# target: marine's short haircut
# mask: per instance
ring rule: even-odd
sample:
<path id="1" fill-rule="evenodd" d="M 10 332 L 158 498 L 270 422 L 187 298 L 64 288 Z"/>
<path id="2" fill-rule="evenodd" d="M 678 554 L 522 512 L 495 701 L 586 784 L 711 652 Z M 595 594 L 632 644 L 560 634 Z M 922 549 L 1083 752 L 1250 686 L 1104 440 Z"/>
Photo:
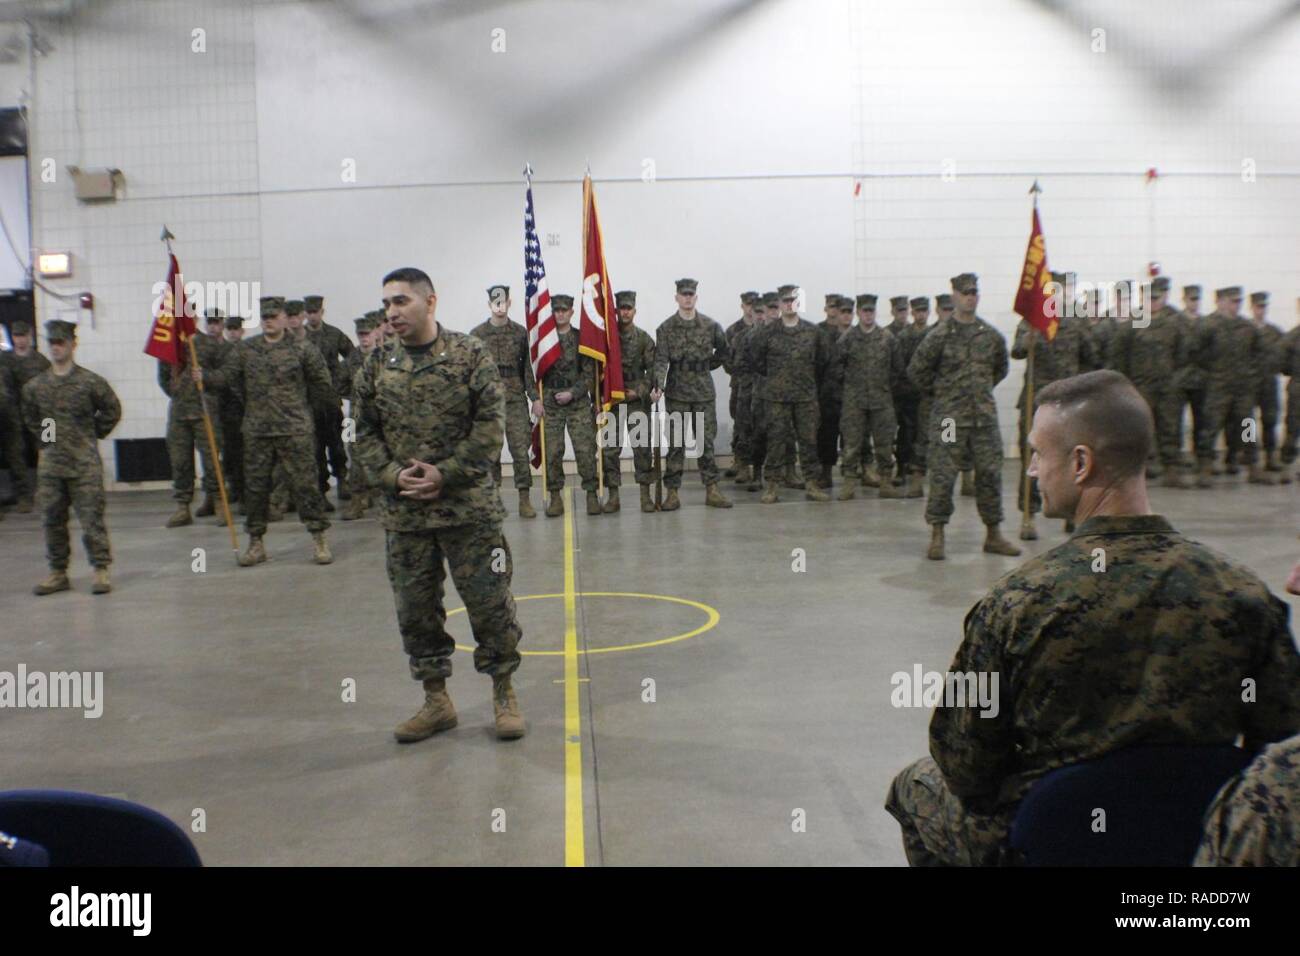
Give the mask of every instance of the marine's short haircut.
<path id="1" fill-rule="evenodd" d="M 1077 375 L 1050 383 L 1037 394 L 1037 405 L 1056 407 L 1062 416 L 1063 444 L 1068 448 L 1084 444 L 1092 449 L 1100 469 L 1113 479 L 1129 478 L 1143 472 L 1153 445 L 1154 426 L 1152 413 L 1145 399 L 1127 377 L 1113 370 L 1098 370 Z"/>
<path id="2" fill-rule="evenodd" d="M 423 271 L 414 267 L 404 267 L 393 270 L 384 277 L 380 285 L 385 285 L 391 282 L 404 282 L 414 287 L 423 286 L 427 291 L 423 294 L 429 294 L 435 292 L 435 288 L 429 276 Z"/>

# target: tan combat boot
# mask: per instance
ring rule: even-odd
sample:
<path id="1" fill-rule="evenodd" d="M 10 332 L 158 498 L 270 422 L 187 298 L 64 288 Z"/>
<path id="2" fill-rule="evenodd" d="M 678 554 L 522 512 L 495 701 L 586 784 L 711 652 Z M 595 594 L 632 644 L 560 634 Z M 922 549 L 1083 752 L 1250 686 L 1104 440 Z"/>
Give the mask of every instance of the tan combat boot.
<path id="1" fill-rule="evenodd" d="M 1163 487 L 1179 489 L 1186 489 L 1191 487 L 1185 476 L 1184 476 L 1176 465 L 1167 467 L 1163 475 L 1161 483 Z"/>
<path id="2" fill-rule="evenodd" d="M 919 498 L 924 496 L 924 476 L 920 474 L 914 473 L 909 475 L 905 495 L 908 498 Z"/>
<path id="3" fill-rule="evenodd" d="M 763 504 L 769 504 L 776 503 L 779 499 L 779 481 L 768 480 L 766 489 L 761 497 L 760 502 Z"/>
<path id="4" fill-rule="evenodd" d="M 586 513 L 589 515 L 599 515 L 603 513 L 602 508 L 597 492 L 589 490 L 586 494 Z"/>
<path id="5" fill-rule="evenodd" d="M 352 496 L 342 514 L 341 519 L 345 521 L 358 520 L 364 517 L 368 504 L 368 493 L 358 492 Z"/>
<path id="6" fill-rule="evenodd" d="M 648 483 L 639 485 L 640 493 L 640 508 L 643 513 L 654 513 L 656 510 Z"/>
<path id="7" fill-rule="evenodd" d="M 738 467 L 735 477 L 735 485 L 748 485 L 752 479 L 752 469 L 748 464 Z"/>
<path id="8" fill-rule="evenodd" d="M 208 517 L 215 514 L 215 505 L 212 495 L 205 494 L 202 502 L 199 507 L 194 513 L 195 517 Z"/>
<path id="9" fill-rule="evenodd" d="M 564 515 L 564 505 L 561 493 L 557 491 L 553 491 L 550 495 L 550 499 L 545 511 L 546 517 L 554 517 Z"/>
<path id="10" fill-rule="evenodd" d="M 998 525 L 986 525 L 986 537 L 983 547 L 984 552 L 994 554 L 1009 556 L 1019 556 L 1022 552 L 1020 548 L 1014 545 L 1002 537 Z"/>
<path id="11" fill-rule="evenodd" d="M 193 519 L 187 502 L 179 502 L 176 511 L 168 519 L 165 526 L 168 528 L 174 528 L 193 524 Z"/>
<path id="12" fill-rule="evenodd" d="M 859 479 L 854 477 L 850 477 L 845 479 L 840 491 L 837 496 L 837 500 L 844 501 L 855 499 L 857 487 L 859 483 Z"/>
<path id="13" fill-rule="evenodd" d="M 38 596 L 43 596 L 61 591 L 70 590 L 70 583 L 65 571 L 51 571 L 47 578 L 33 588 L 33 593 Z"/>
<path id="14" fill-rule="evenodd" d="M 863 485 L 867 487 L 878 488 L 881 483 L 881 478 L 874 464 L 866 465 L 863 478 Z"/>
<path id="15" fill-rule="evenodd" d="M 493 702 L 497 737 L 502 740 L 517 739 L 525 736 L 526 728 L 509 675 L 493 676 Z"/>
<path id="16" fill-rule="evenodd" d="M 965 470 L 961 472 L 960 491 L 960 495 L 964 497 L 975 497 L 975 483 L 973 470 Z"/>
<path id="17" fill-rule="evenodd" d="M 828 502 L 832 499 L 827 492 L 820 488 L 816 480 L 810 480 L 804 483 L 805 497 L 807 500 L 820 502 Z"/>
<path id="18" fill-rule="evenodd" d="M 404 743 L 414 742 L 425 739 L 440 731 L 454 728 L 458 722 L 456 711 L 446 690 L 444 678 L 430 678 L 423 681 L 425 696 L 424 705 L 412 717 L 398 725 L 394 731 L 394 736 L 397 741 Z"/>
<path id="19" fill-rule="evenodd" d="M 607 494 L 607 499 L 603 506 L 604 513 L 618 513 L 621 509 L 619 487 L 615 486 L 611 486 Z"/>
<path id="20" fill-rule="evenodd" d="M 1266 472 L 1256 460 L 1249 465 L 1248 483 L 1255 484 L 1272 485 L 1276 483 L 1271 475 Z"/>
<path id="21" fill-rule="evenodd" d="M 1200 466 L 1195 484 L 1197 488 L 1203 489 L 1214 488 L 1214 482 L 1213 481 L 1214 469 L 1213 465 L 1207 462 Z"/>
<path id="22" fill-rule="evenodd" d="M 312 538 L 314 546 L 314 560 L 317 565 L 327 565 L 333 562 L 333 557 L 326 539 L 326 531 L 320 531 L 312 534 Z"/>
<path id="23" fill-rule="evenodd" d="M 105 594 L 111 592 L 112 588 L 108 567 L 105 566 L 95 567 L 93 574 L 92 594 Z"/>
<path id="24" fill-rule="evenodd" d="M 1019 536 L 1021 540 L 1029 541 L 1038 539 L 1038 535 L 1035 524 L 1035 518 L 1031 515 L 1025 515 L 1022 520 Z"/>
<path id="25" fill-rule="evenodd" d="M 929 560 L 943 560 L 945 556 L 944 525 L 940 524 L 935 524 L 931 526 L 931 541 L 926 555 Z"/>
<path id="26" fill-rule="evenodd" d="M 248 567 L 267 561 L 267 555 L 264 548 L 262 536 L 258 535 L 251 535 L 248 549 L 238 557 L 239 566 Z"/>
<path id="27" fill-rule="evenodd" d="M 662 511 L 675 511 L 681 507 L 677 488 L 668 488 L 664 500 L 661 507 Z"/>
<path id="28" fill-rule="evenodd" d="M 881 484 L 878 493 L 878 497 L 882 499 L 902 499 L 904 496 L 904 489 L 900 486 L 891 481 L 887 481 Z"/>
<path id="29" fill-rule="evenodd" d="M 518 513 L 521 518 L 532 519 L 536 517 L 537 513 L 531 503 L 530 496 L 530 489 L 522 488 L 518 491 L 519 497 Z"/>
<path id="30" fill-rule="evenodd" d="M 727 509 L 733 507 L 733 503 L 721 494 L 716 483 L 711 483 L 706 486 L 706 506 Z"/>

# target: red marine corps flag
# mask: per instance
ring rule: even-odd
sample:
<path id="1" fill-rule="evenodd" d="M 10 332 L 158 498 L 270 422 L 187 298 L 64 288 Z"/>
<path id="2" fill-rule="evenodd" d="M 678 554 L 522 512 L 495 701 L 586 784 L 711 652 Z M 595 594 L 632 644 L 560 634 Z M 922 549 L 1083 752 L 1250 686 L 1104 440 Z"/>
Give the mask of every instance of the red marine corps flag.
<path id="1" fill-rule="evenodd" d="M 1021 279 L 1013 307 L 1014 311 L 1042 333 L 1048 342 L 1055 336 L 1059 323 L 1058 309 L 1047 306 L 1053 297 L 1046 291 L 1051 278 L 1048 266 L 1044 239 L 1037 206 L 1038 187 L 1036 182 L 1032 191 L 1035 195 L 1031 233 L 1026 253 Z"/>
<path id="2" fill-rule="evenodd" d="M 145 353 L 177 367 L 184 364 L 188 338 L 195 334 L 196 326 L 193 316 L 189 314 L 184 295 L 184 281 L 175 255 L 169 250 L 169 268 L 165 286 L 160 292 L 155 285 L 154 319 L 149 339 L 144 349 Z M 171 234 L 164 232 L 164 239 L 169 239 Z"/>
<path id="3" fill-rule="evenodd" d="M 603 243 L 591 179 L 589 173 L 583 180 L 584 223 L 584 274 L 579 325 L 579 352 L 594 358 L 603 368 L 597 370 L 602 382 L 600 399 L 602 411 L 609 411 L 612 405 L 625 397 L 622 370 L 621 348 L 614 294 L 604 256 Z"/>

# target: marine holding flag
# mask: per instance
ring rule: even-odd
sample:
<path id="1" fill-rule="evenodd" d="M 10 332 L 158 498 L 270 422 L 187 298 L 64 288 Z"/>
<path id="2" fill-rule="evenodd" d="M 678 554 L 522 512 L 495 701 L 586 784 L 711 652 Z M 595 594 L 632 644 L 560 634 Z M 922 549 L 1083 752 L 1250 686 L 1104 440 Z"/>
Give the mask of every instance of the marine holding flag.
<path id="1" fill-rule="evenodd" d="M 1021 462 L 1018 501 L 1022 516 L 1020 540 L 1034 540 L 1038 538 L 1034 517 L 1042 508 L 1037 482 L 1026 475 L 1030 454 L 1027 439 L 1036 405 L 1035 395 L 1052 382 L 1078 374 L 1094 367 L 1094 345 L 1084 320 L 1065 314 L 1063 307 L 1065 275 L 1048 271 L 1045 243 L 1038 211 L 1034 208 L 1031 235 L 1013 310 L 1023 316 L 1016 330 L 1010 354 L 1011 358 L 1027 360 L 1024 382 L 1018 401 L 1018 427 Z"/>

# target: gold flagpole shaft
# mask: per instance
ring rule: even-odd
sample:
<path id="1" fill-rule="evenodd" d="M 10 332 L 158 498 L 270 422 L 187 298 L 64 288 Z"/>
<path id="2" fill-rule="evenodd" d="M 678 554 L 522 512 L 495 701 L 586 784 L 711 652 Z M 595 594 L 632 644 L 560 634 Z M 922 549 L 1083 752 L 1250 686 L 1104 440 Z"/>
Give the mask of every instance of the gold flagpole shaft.
<path id="1" fill-rule="evenodd" d="M 200 377 L 196 382 L 212 463 L 216 474 L 221 503 L 231 540 L 232 550 L 238 555 L 238 540 L 229 506 L 226 487 L 218 449 L 215 440 L 215 434 L 206 404 L 204 384 Z M 191 370 L 200 368 L 192 334 L 187 339 L 191 363 Z"/>
<path id="2" fill-rule="evenodd" d="M 1028 447 L 1028 435 L 1031 427 L 1033 416 L 1034 390 L 1034 356 L 1036 349 L 1036 337 L 1039 331 L 1031 325 L 1029 331 L 1029 350 L 1027 363 L 1026 396 L 1023 427 L 1026 438 L 1022 446 L 1025 453 L 1031 457 Z M 1023 499 L 1022 520 L 1032 517 L 1030 509 L 1032 479 L 1027 474 L 1028 461 L 1022 461 L 1021 467 L 1023 487 Z"/>
<path id="3" fill-rule="evenodd" d="M 539 378 L 537 382 L 539 399 L 543 407 L 543 414 L 538 423 L 539 427 L 539 441 L 542 460 L 540 468 L 544 493 L 549 490 L 546 486 L 548 474 L 548 465 L 546 448 L 545 427 L 544 388 L 543 382 Z"/>

